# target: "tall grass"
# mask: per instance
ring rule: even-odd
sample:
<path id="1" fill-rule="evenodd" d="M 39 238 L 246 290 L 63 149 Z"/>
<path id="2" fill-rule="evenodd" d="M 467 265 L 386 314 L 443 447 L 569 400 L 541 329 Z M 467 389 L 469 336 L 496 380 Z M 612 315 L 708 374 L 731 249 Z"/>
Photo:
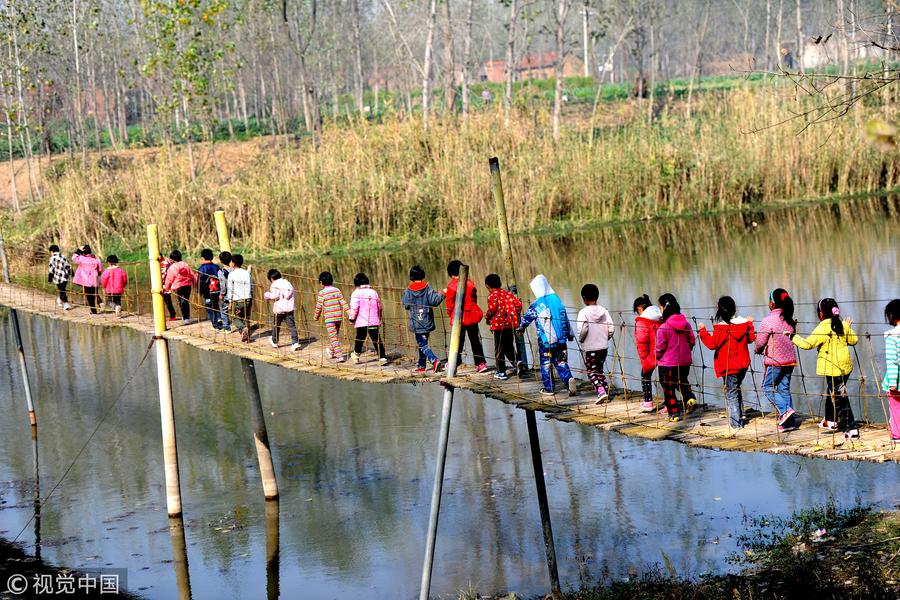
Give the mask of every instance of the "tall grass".
<path id="1" fill-rule="evenodd" d="M 339 245 L 439 237 L 464 237 L 496 226 L 487 160 L 496 154 L 501 160 L 511 229 L 523 232 L 570 221 L 608 222 L 731 209 L 801 197 L 874 191 L 898 185 L 898 163 L 867 144 L 862 135 L 867 116 L 878 109 L 862 107 L 835 123 L 799 132 L 797 123 L 750 131 L 774 122 L 799 106 L 784 88 L 749 87 L 701 96 L 695 105 L 694 118 L 687 120 L 675 109 L 648 123 L 644 112 L 625 104 L 607 106 L 593 123 L 586 118 L 569 124 L 559 142 L 549 136 L 549 115 L 542 107 L 519 113 L 507 127 L 499 110 L 471 116 L 466 124 L 453 118 L 435 123 L 425 132 L 418 121 L 358 122 L 348 126 L 326 128 L 319 142 L 274 140 L 267 146 L 257 145 L 240 169 L 208 170 L 192 183 L 184 155 L 161 152 L 133 163 L 63 169 L 49 185 L 46 203 L 25 216 L 18 234 L 71 245 L 84 240 L 118 246 L 141 245 L 145 223 L 157 222 L 167 244 L 190 249 L 213 244 L 212 212 L 219 207 L 226 209 L 238 244 L 251 250 L 323 250 Z"/>

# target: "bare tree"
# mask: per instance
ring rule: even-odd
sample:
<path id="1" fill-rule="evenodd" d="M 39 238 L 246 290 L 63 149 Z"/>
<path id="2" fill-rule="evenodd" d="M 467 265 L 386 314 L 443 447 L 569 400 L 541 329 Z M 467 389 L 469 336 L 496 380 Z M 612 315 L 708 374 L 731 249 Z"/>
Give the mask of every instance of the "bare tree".
<path id="1" fill-rule="evenodd" d="M 554 139 L 560 139 L 560 125 L 562 108 L 564 79 L 563 81 L 565 60 L 568 55 L 568 49 L 566 43 L 566 24 L 569 7 L 568 0 L 556 0 L 555 21 L 554 25 L 555 37 L 556 61 L 554 70 L 555 82 L 555 88 L 552 118 L 552 130 Z"/>

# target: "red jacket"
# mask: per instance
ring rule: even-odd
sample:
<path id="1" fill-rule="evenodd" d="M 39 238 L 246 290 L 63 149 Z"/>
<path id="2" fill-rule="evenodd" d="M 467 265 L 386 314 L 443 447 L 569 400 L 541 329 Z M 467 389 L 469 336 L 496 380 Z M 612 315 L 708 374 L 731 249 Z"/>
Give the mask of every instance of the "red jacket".
<path id="1" fill-rule="evenodd" d="M 475 285 L 471 280 L 468 280 L 466 285 L 465 298 L 463 310 L 463 326 L 469 326 L 479 323 L 483 317 L 483 313 L 477 303 L 477 293 Z M 450 323 L 452 325 L 454 317 L 456 296 L 459 278 L 452 278 L 444 292 Z"/>
<path id="2" fill-rule="evenodd" d="M 180 288 L 194 285 L 197 281 L 197 274 L 193 272 L 188 264 L 184 261 L 180 261 L 171 265 L 167 268 L 164 283 L 164 291 L 169 292 Z"/>
<path id="3" fill-rule="evenodd" d="M 706 329 L 700 330 L 699 335 L 702 343 L 708 348 L 714 351 L 714 364 L 716 376 L 720 377 L 739 372 L 748 368 L 750 363 L 748 345 L 755 341 L 755 333 L 752 321 L 742 318 L 734 318 L 730 324 L 722 322 L 714 324 L 713 333 L 709 333 Z"/>
<path id="4" fill-rule="evenodd" d="M 489 324 L 491 331 L 497 331 L 505 329 L 514 329 L 518 327 L 522 308 L 522 303 L 516 296 L 507 290 L 499 289 L 494 289 L 490 291 L 487 301 L 488 309 L 486 315 L 486 320 Z"/>
<path id="5" fill-rule="evenodd" d="M 635 330 L 634 332 L 638 356 L 641 362 L 642 372 L 646 373 L 651 371 L 657 366 L 656 353 L 656 337 L 660 322 L 661 315 L 658 308 L 654 307 L 650 307 L 644 312 L 657 318 L 649 318 L 642 316 L 635 317 Z"/>

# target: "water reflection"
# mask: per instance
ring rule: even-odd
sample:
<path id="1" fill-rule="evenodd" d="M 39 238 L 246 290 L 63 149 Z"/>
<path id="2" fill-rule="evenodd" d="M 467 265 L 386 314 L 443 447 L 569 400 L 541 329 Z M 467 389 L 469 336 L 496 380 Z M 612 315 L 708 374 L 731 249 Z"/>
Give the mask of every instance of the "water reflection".
<path id="1" fill-rule="evenodd" d="M 189 600 L 192 598 L 190 576 L 188 563 L 187 548 L 183 520 L 180 515 L 179 517 L 168 517 L 168 528 L 170 536 L 172 549 L 172 562 L 176 580 L 179 600 Z"/>
<path id="2" fill-rule="evenodd" d="M 275 501 L 270 501 L 265 504 L 266 562 L 266 587 L 268 600 L 277 600 L 280 595 L 280 526 L 279 503 Z"/>

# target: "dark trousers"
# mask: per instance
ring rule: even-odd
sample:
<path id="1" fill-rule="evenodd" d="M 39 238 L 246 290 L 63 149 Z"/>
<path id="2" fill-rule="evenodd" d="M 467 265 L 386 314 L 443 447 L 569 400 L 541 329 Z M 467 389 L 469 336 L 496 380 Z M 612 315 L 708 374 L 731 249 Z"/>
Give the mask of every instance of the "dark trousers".
<path id="1" fill-rule="evenodd" d="M 641 372 L 641 384 L 644 402 L 652 402 L 653 399 L 652 377 L 653 371 L 652 367 L 650 370 Z"/>
<path id="2" fill-rule="evenodd" d="M 515 331 L 511 328 L 496 330 L 493 332 L 494 338 L 494 348 L 497 373 L 506 373 L 506 363 L 505 359 L 508 359 L 511 365 L 516 365 L 515 336 Z"/>
<path id="3" fill-rule="evenodd" d="M 122 294 L 109 294 L 107 297 L 107 302 L 114 307 L 117 306 L 121 306 L 122 300 Z"/>
<path id="4" fill-rule="evenodd" d="M 458 366 L 462 364 L 462 352 L 465 347 L 465 340 L 467 335 L 472 348 L 473 359 L 476 366 L 486 363 L 483 346 L 481 342 L 478 323 L 466 326 L 463 326 L 459 342 L 459 352 L 457 362 Z"/>
<path id="5" fill-rule="evenodd" d="M 176 311 L 172 300 L 171 293 L 164 293 L 163 295 L 164 303 L 168 312 L 170 319 L 176 319 Z"/>
<path id="6" fill-rule="evenodd" d="M 205 300 L 207 315 L 208 319 L 214 328 L 218 329 L 222 327 L 220 305 L 220 292 L 215 292 L 213 293 L 209 293 Z"/>
<path id="7" fill-rule="evenodd" d="M 175 290 L 175 294 L 177 295 L 183 320 L 190 320 L 190 302 L 191 286 L 183 286 Z M 172 310 L 174 316 L 174 309 L 173 311 Z"/>
<path id="8" fill-rule="evenodd" d="M 291 336 L 291 340 L 292 344 L 297 344 L 299 341 L 298 333 L 296 327 L 294 313 L 279 313 L 275 314 L 275 322 L 271 337 L 276 344 L 278 341 L 280 328 L 282 324 L 286 325 Z"/>
<path id="9" fill-rule="evenodd" d="M 66 290 L 68 282 L 65 282 L 56 284 L 56 287 L 58 291 L 58 297 L 60 301 L 64 303 L 68 303 L 68 298 Z"/>
<path id="10" fill-rule="evenodd" d="M 660 382 L 663 390 L 664 403 L 670 416 L 677 416 L 682 413 L 683 405 L 694 398 L 688 379 L 690 370 L 690 366 L 667 367 L 662 365 L 658 366 Z M 681 396 L 681 404 L 676 400 L 676 391 L 679 391 Z"/>
<path id="11" fill-rule="evenodd" d="M 92 286 L 83 286 L 83 290 L 87 304 L 90 308 L 90 312 L 93 314 L 97 314 L 97 306 L 99 303 L 99 299 L 97 295 L 97 288 Z"/>
<path id="12" fill-rule="evenodd" d="M 588 377 L 598 394 L 608 392 L 608 387 L 607 380 L 604 371 L 604 364 L 608 353 L 608 349 L 593 351 L 585 351 L 585 360 L 586 370 Z"/>
<path id="13" fill-rule="evenodd" d="M 379 358 L 385 358 L 386 356 L 384 344 L 379 335 L 379 327 L 373 326 L 371 327 L 356 327 L 355 332 L 354 351 L 357 355 L 362 354 L 365 350 L 365 344 L 367 336 L 373 343 L 377 351 Z"/>
<path id="14" fill-rule="evenodd" d="M 847 382 L 850 376 L 838 376 L 836 377 L 826 376 L 825 420 L 836 422 L 839 430 L 844 431 L 855 427 L 855 419 L 850 405 L 849 396 L 847 390 Z"/>

